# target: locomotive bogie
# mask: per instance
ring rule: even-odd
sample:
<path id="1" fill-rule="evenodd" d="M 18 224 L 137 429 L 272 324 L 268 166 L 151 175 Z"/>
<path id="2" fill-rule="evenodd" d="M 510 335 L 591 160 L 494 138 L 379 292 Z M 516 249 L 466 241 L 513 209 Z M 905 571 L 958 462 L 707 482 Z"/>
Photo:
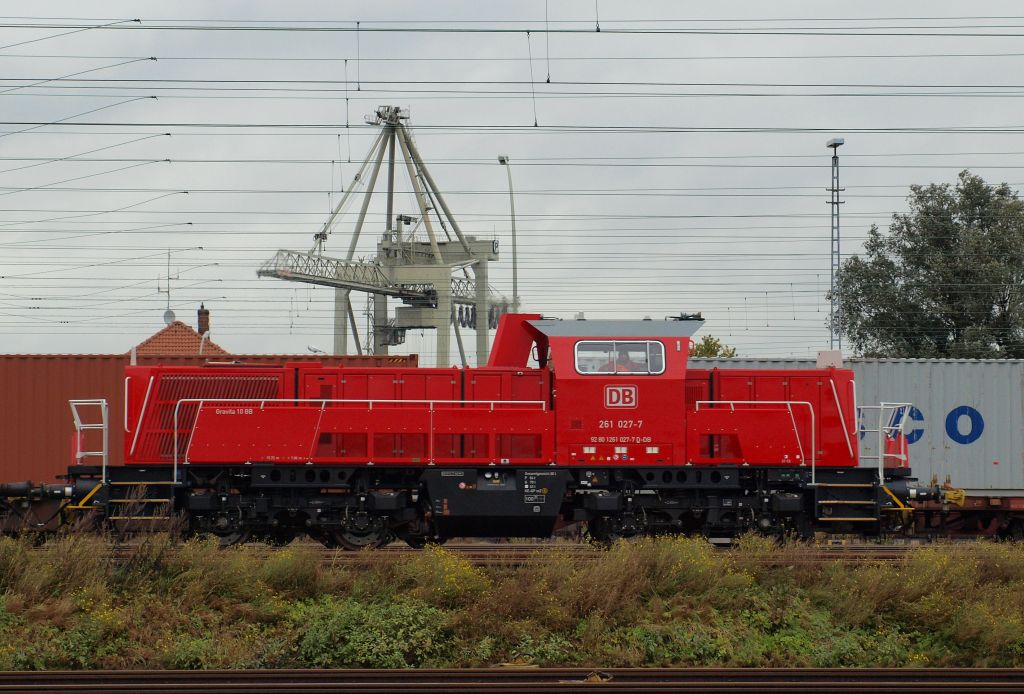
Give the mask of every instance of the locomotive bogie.
<path id="1" fill-rule="evenodd" d="M 492 467 L 453 468 L 297 467 L 284 465 L 189 466 L 178 485 L 166 486 L 168 505 L 161 504 L 151 469 L 126 467 L 116 469 L 103 490 L 91 499 L 91 507 L 112 522 L 186 518 L 183 530 L 220 537 L 226 544 L 253 539 L 279 544 L 307 535 L 329 546 L 350 549 L 378 546 L 398 537 L 415 546 L 456 537 L 549 537 L 562 523 L 583 523 L 596 540 L 670 533 L 696 533 L 727 540 L 746 532 L 807 537 L 817 530 L 841 530 L 873 535 L 891 528 L 895 516 L 882 512 L 892 504 L 873 470 L 865 468 L 838 469 L 820 474 L 816 484 L 806 469 L 723 466 L 714 470 L 689 468 L 682 470 L 606 467 Z M 90 485 L 100 470 L 80 466 L 76 486 Z M 887 480 L 888 485 L 908 484 L 905 480 Z M 832 513 L 834 508 L 843 508 L 841 517 Z"/>

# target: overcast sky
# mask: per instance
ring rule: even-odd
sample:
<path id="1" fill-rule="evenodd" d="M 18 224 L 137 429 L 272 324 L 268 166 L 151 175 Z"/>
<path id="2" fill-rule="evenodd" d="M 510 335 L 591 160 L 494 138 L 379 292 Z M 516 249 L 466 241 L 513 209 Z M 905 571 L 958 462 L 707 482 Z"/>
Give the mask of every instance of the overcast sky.
<path id="1" fill-rule="evenodd" d="M 498 153 L 510 156 L 515 184 L 522 308 L 562 317 L 659 318 L 682 311 L 703 311 L 705 330 L 736 346 L 742 356 L 806 356 L 828 346 L 829 210 L 829 137 L 842 136 L 843 252 L 857 252 L 870 224 L 885 226 L 913 183 L 952 182 L 962 168 L 1019 188 L 1024 15 L 1012 2 L 712 3 L 579 1 L 330 3 L 300 2 L 56 2 L 4 5 L 7 14 L 39 14 L 0 19 L 0 350 L 7 352 L 124 352 L 162 327 L 167 300 L 167 250 L 171 250 L 170 308 L 191 325 L 201 301 L 212 311 L 212 339 L 233 352 L 305 353 L 308 345 L 331 349 L 333 291 L 256 277 L 256 268 L 279 248 L 306 250 L 377 133 L 362 118 L 382 103 L 408 107 L 419 149 L 466 233 L 501 241 L 502 260 L 490 269 L 495 290 L 511 296 L 508 190 Z M 369 258 L 384 227 L 383 199 L 373 204 L 358 255 Z M 345 255 L 353 214 L 343 220 L 327 243 L 327 254 Z M 432 363 L 433 336 L 414 333 L 399 351 L 420 352 Z M 402 195 L 395 212 L 416 213 L 411 195 Z M 365 309 L 365 295 L 354 295 L 357 311 Z"/>

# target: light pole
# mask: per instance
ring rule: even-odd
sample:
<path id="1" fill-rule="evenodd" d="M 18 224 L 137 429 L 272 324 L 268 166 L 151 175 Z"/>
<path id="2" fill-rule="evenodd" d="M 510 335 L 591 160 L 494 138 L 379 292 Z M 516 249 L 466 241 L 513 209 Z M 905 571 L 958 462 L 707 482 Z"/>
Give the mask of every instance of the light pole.
<path id="1" fill-rule="evenodd" d="M 506 155 L 499 155 L 498 160 L 499 164 L 505 166 L 508 179 L 511 215 L 512 253 L 513 288 L 512 287 L 513 301 L 512 309 L 515 314 L 519 309 L 517 252 L 517 240 L 515 220 L 514 197 L 510 161 Z"/>
<path id="2" fill-rule="evenodd" d="M 831 207 L 831 243 L 830 266 L 830 349 L 842 349 L 841 335 L 837 330 L 836 322 L 840 311 L 840 307 L 836 284 L 837 278 L 841 263 L 840 226 L 840 215 L 839 210 L 842 203 L 839 199 L 839 194 L 843 190 L 840 186 L 838 149 L 846 141 L 842 138 L 832 138 L 826 144 L 826 148 L 831 148 L 833 152 L 831 164 L 832 184 L 828 191 L 832 194 L 829 203 Z"/>

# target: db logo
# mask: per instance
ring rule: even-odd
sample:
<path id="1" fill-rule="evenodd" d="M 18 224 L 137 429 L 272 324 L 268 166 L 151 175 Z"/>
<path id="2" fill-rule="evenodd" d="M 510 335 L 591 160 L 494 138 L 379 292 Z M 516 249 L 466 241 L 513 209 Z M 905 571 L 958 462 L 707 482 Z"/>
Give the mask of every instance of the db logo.
<path id="1" fill-rule="evenodd" d="M 637 408 L 637 387 L 634 385 L 606 385 L 605 390 L 604 404 L 606 408 Z"/>

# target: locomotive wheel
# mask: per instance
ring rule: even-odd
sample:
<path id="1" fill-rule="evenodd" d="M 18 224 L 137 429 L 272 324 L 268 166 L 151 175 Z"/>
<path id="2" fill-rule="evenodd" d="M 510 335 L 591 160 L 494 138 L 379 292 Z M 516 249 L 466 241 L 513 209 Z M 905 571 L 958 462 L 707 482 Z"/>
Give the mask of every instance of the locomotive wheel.
<path id="1" fill-rule="evenodd" d="M 284 547 L 291 543 L 296 537 L 296 533 L 291 530 L 275 530 L 262 535 L 258 539 L 263 542 L 275 547 Z"/>
<path id="2" fill-rule="evenodd" d="M 622 519 L 618 517 L 600 516 L 588 521 L 588 532 L 592 540 L 604 544 L 612 544 L 619 540 L 635 535 L 635 532 L 627 532 L 623 527 Z"/>
<path id="3" fill-rule="evenodd" d="M 397 537 L 405 542 L 412 548 L 417 549 L 422 549 L 430 544 L 439 545 L 444 544 L 448 538 L 438 537 L 433 523 L 427 518 L 422 518 L 400 527 L 396 532 Z"/>
<path id="4" fill-rule="evenodd" d="M 311 529 L 308 534 L 311 538 L 320 543 L 329 549 L 338 549 L 340 546 L 335 537 L 334 531 L 319 529 Z"/>
<path id="5" fill-rule="evenodd" d="M 385 530 L 368 532 L 364 531 L 343 530 L 336 532 L 336 538 L 339 545 L 343 549 L 355 551 L 370 548 L 376 548 L 388 544 L 392 536 Z"/>
<path id="6" fill-rule="evenodd" d="M 414 534 L 406 532 L 398 532 L 398 537 L 405 542 L 412 548 L 417 549 L 422 549 L 429 545 L 442 545 L 446 543 L 448 538 L 418 534 Z"/>
<path id="7" fill-rule="evenodd" d="M 392 537 L 386 517 L 382 516 L 366 514 L 356 514 L 348 519 L 348 523 L 340 528 L 319 531 L 315 538 L 329 548 L 338 548 L 355 551 L 370 548 L 380 547 L 388 543 Z"/>
<path id="8" fill-rule="evenodd" d="M 239 544 L 243 544 L 249 539 L 251 532 L 247 529 L 241 529 L 229 533 L 216 535 L 218 536 L 221 548 L 224 548 Z"/>

